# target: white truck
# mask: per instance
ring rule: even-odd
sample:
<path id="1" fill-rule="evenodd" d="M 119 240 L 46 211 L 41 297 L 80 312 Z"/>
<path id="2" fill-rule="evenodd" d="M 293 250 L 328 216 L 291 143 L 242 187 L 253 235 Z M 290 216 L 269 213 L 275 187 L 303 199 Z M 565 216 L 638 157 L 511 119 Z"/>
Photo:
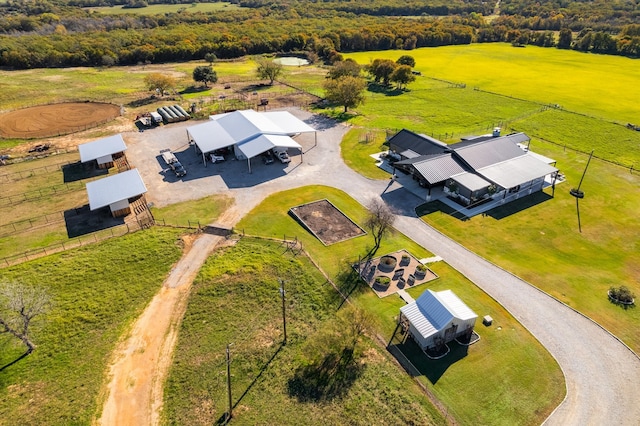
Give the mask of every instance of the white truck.
<path id="1" fill-rule="evenodd" d="M 170 149 L 164 149 L 159 152 L 165 162 L 171 169 L 176 175 L 177 177 L 181 177 L 186 175 L 186 170 L 178 160 L 176 156 L 172 153 Z"/>
<path id="2" fill-rule="evenodd" d="M 275 156 L 280 162 L 285 163 L 285 164 L 290 162 L 291 160 L 289 156 L 288 155 L 286 148 L 285 148 L 276 147 L 272 150 Z"/>

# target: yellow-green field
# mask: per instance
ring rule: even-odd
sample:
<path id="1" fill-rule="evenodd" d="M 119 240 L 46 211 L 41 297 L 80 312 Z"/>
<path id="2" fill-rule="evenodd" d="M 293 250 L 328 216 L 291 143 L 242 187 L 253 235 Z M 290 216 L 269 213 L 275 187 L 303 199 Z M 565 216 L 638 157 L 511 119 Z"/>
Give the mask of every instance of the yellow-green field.
<path id="1" fill-rule="evenodd" d="M 416 68 L 425 76 L 447 80 L 483 90 L 547 104 L 559 104 L 562 108 L 620 122 L 640 122 L 638 111 L 638 101 L 640 97 L 640 67 L 637 60 L 616 56 L 588 54 L 572 51 L 538 47 L 514 48 L 509 44 L 497 43 L 417 49 L 412 51 L 398 50 L 344 54 L 348 58 L 352 58 L 361 64 L 366 64 L 375 58 L 387 58 L 395 60 L 402 55 L 412 55 L 416 60 Z M 412 83 L 408 89 L 416 87 Z"/>
<path id="2" fill-rule="evenodd" d="M 226 2 L 204 3 L 194 3 L 189 4 L 170 4 L 152 5 L 142 8 L 123 8 L 122 6 L 104 7 L 92 7 L 87 9 L 99 13 L 113 15 L 131 14 L 142 15 L 153 15 L 171 13 L 192 12 L 190 13 L 203 12 L 217 12 L 227 10 L 236 10 L 241 8 L 237 5 Z"/>

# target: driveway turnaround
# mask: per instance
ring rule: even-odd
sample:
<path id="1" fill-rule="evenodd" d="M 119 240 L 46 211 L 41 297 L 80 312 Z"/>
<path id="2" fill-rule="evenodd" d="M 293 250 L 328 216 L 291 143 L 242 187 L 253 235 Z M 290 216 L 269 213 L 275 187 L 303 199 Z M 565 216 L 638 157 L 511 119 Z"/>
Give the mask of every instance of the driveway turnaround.
<path id="1" fill-rule="evenodd" d="M 545 423 L 549 425 L 637 425 L 640 418 L 640 360 L 636 354 L 599 325 L 526 282 L 480 257 L 421 221 L 413 209 L 423 201 L 396 183 L 366 179 L 347 167 L 340 156 L 340 142 L 348 128 L 300 110 L 290 111 L 319 130 L 316 145 L 313 136 L 300 140 L 304 153 L 285 166 L 279 164 L 259 165 L 249 175 L 245 163 L 228 161 L 224 165 L 210 164 L 206 168 L 186 148 L 181 154 L 183 163 L 196 170 L 189 180 L 178 181 L 164 173 L 157 159 L 158 140 L 163 140 L 177 148 L 187 147 L 184 128 L 176 128 L 176 134 L 162 128 L 153 130 L 153 135 L 147 140 L 147 133 L 124 135 L 130 150 L 126 154 L 135 166 L 144 169 L 141 173 L 149 188 L 148 199 L 159 206 L 222 192 L 235 198 L 235 203 L 220 221 L 222 225 L 232 226 L 266 197 L 275 192 L 315 184 L 331 186 L 342 190 L 364 205 L 375 199 L 381 199 L 399 211 L 395 227 L 459 271 L 499 302 L 534 335 L 557 360 L 564 373 L 567 387 L 567 397 Z"/>

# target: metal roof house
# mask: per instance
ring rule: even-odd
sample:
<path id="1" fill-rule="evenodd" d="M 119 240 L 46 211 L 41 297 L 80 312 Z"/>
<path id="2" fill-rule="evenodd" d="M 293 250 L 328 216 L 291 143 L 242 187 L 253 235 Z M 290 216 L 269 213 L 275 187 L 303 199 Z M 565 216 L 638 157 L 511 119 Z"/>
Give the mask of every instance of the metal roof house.
<path id="1" fill-rule="evenodd" d="M 435 292 L 427 289 L 417 300 L 400 308 L 400 315 L 399 322 L 408 326 L 409 334 L 423 350 L 435 349 L 459 337 L 470 336 L 473 331 L 478 316 L 460 299 L 450 290 Z"/>
<path id="2" fill-rule="evenodd" d="M 91 161 L 96 160 L 99 168 L 108 168 L 113 167 L 114 159 L 123 156 L 124 152 L 127 148 L 122 136 L 118 134 L 91 142 L 78 145 L 81 162 L 84 163 Z"/>
<path id="3" fill-rule="evenodd" d="M 124 216 L 130 213 L 130 200 L 146 193 L 147 189 L 137 169 L 133 169 L 127 171 L 94 181 L 86 183 L 86 189 L 88 194 L 90 210 L 93 211 L 104 207 L 109 206 L 113 217 L 117 217 Z"/>
<path id="4" fill-rule="evenodd" d="M 236 158 L 241 159 L 247 159 L 249 170 L 251 170 L 251 158 L 261 154 L 273 148 L 295 148 L 301 151 L 301 147 L 292 137 L 302 133 L 316 132 L 316 130 L 286 111 L 268 112 L 259 112 L 252 110 L 243 110 L 210 116 L 210 121 L 187 128 L 187 135 L 189 140 L 203 156 L 203 161 L 206 166 L 206 154 L 222 148 L 233 147 Z"/>
<path id="5" fill-rule="evenodd" d="M 445 193 L 465 206 L 473 206 L 490 198 L 496 199 L 500 198 L 505 202 L 543 189 L 546 176 L 554 180 L 558 170 L 553 165 L 555 161 L 530 152 L 522 145 L 530 140 L 524 132 L 501 136 L 497 133 L 490 135 L 467 139 L 457 143 L 440 147 L 430 138 L 403 130 L 389 140 L 390 149 L 406 149 L 399 154 L 403 159 L 395 163 L 394 166 L 412 175 L 423 187 L 427 187 L 429 197 L 433 187 L 443 186 Z M 400 140 L 400 144 L 390 144 L 395 139 Z"/>

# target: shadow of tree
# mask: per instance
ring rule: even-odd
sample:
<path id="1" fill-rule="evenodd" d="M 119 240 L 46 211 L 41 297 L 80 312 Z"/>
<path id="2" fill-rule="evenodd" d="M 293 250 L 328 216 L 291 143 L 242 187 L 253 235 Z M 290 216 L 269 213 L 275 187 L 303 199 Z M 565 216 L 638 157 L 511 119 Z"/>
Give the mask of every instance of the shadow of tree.
<path id="1" fill-rule="evenodd" d="M 288 382 L 287 386 L 289 395 L 296 398 L 301 402 L 317 402 L 330 401 L 344 396 L 355 382 L 363 373 L 366 366 L 355 361 L 353 355 L 354 349 L 346 347 L 340 351 L 327 354 L 320 362 L 299 368 Z"/>
<path id="2" fill-rule="evenodd" d="M 369 83 L 367 87 L 367 91 L 374 93 L 379 93 L 383 94 L 387 96 L 398 96 L 404 93 L 406 91 L 393 86 L 388 86 L 383 84 L 375 83 Z"/>

